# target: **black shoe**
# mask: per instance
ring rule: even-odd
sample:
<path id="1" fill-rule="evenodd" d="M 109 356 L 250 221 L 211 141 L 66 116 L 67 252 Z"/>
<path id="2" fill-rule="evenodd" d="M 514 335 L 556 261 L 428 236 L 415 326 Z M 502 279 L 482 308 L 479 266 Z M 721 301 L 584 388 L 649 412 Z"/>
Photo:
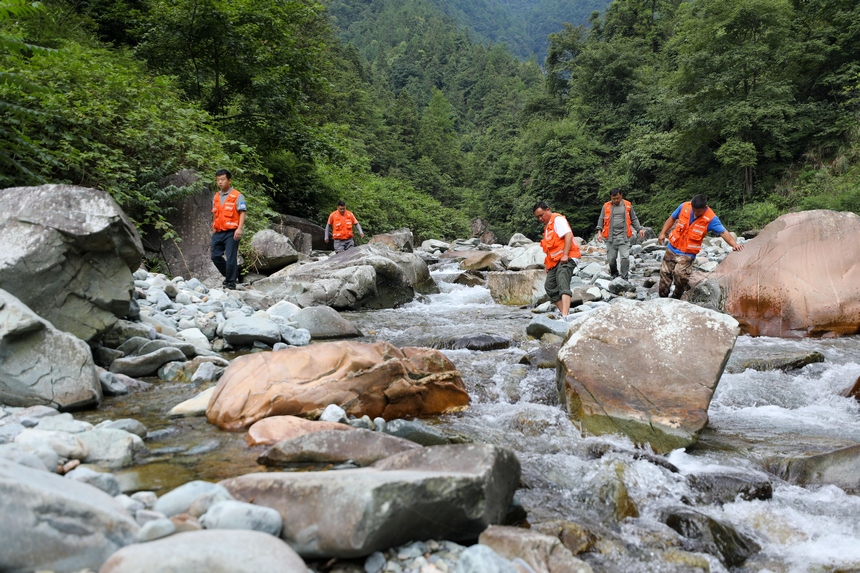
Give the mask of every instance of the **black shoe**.
<path id="1" fill-rule="evenodd" d="M 236 289 L 236 283 L 225 283 L 225 285 L 224 286 L 228 289 Z"/>

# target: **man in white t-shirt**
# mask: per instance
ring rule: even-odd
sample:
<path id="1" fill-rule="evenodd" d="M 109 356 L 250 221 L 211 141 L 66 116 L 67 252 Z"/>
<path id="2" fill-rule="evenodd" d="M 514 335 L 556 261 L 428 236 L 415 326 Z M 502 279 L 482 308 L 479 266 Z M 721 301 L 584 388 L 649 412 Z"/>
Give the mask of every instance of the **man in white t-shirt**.
<path id="1" fill-rule="evenodd" d="M 546 255 L 544 262 L 547 274 L 545 282 L 545 289 L 550 299 L 556 306 L 564 319 L 568 318 L 572 293 L 570 289 L 570 281 L 581 254 L 572 232 L 570 225 L 563 215 L 551 212 L 547 204 L 543 201 L 539 201 L 533 208 L 535 217 L 544 225 L 543 238 L 540 243 Z"/>

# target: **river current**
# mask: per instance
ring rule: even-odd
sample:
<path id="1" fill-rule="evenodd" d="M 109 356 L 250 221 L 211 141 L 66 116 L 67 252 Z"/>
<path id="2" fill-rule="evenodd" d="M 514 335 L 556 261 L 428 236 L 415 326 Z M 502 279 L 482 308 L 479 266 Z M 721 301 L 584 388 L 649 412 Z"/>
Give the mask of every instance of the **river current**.
<path id="1" fill-rule="evenodd" d="M 443 350 L 459 369 L 473 401 L 468 410 L 431 421 L 443 430 L 514 449 L 523 465 L 523 487 L 516 495 L 533 523 L 570 519 L 602 524 L 622 540 L 626 550 L 593 565 L 603 571 L 696 571 L 667 562 L 660 555 L 672 534 L 660 521 L 661 512 L 693 496 L 687 476 L 712 473 L 767 477 L 773 485 L 773 499 L 699 505 L 695 508 L 732 526 L 761 545 L 761 552 L 730 571 L 786 573 L 860 571 L 860 498 L 833 486 L 802 488 L 765 473 L 768 461 L 782 456 L 826 451 L 860 442 L 860 402 L 838 395 L 860 376 L 860 336 L 816 341 L 739 337 L 733 355 L 753 356 L 761 352 L 805 350 L 822 352 L 826 361 L 792 371 L 724 373 L 709 408 L 710 422 L 696 447 L 674 451 L 666 458 L 678 473 L 649 459 L 628 440 L 619 436 L 585 437 L 558 404 L 555 371 L 518 364 L 526 351 L 538 345 L 524 334 L 532 311 L 494 304 L 487 289 L 450 283 L 457 273 L 455 265 L 432 272 L 441 292 L 390 310 L 347 312 L 341 314 L 356 324 L 369 342 L 384 340 L 398 346 L 439 346 L 443 341 L 465 335 L 494 334 L 514 339 L 511 348 L 491 351 Z M 260 452 L 246 447 L 242 435 L 221 432 L 201 419 L 168 421 L 163 414 L 173 405 L 195 393 L 184 385 L 161 383 L 150 391 L 111 401 L 90 416 L 92 421 L 104 418 L 135 417 L 146 423 L 156 439 L 148 441 L 153 463 L 126 471 L 120 478 L 148 487 L 166 489 L 192 479 L 218 479 L 262 469 L 253 461 Z M 605 498 L 621 481 L 639 516 L 615 520 Z M 710 572 L 729 571 L 715 558 L 707 559 Z M 201 454 L 188 450 L 203 445 Z"/>

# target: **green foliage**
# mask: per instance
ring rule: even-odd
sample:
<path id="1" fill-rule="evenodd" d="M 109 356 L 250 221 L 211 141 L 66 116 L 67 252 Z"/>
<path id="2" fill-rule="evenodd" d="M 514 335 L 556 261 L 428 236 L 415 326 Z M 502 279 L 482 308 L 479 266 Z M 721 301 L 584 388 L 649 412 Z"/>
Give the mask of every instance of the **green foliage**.
<path id="1" fill-rule="evenodd" d="M 170 78 L 148 76 L 141 65 L 118 53 L 71 43 L 62 48 L 62 57 L 39 53 L 13 60 L 24 79 L 45 88 L 35 93 L 7 90 L 0 97 L 39 112 L 18 118 L 17 128 L 38 144 L 54 161 L 42 166 L 40 179 L 98 188 L 109 192 L 137 223 L 169 231 L 164 221 L 166 205 L 173 200 L 199 189 L 203 182 L 178 187 L 170 183 L 170 176 L 183 169 L 209 174 L 222 165 L 247 165 L 259 173 L 252 150 L 236 142 L 230 142 L 214 128 L 208 115 L 191 104 L 183 102 Z M 23 173 L 6 177 L 2 182 L 7 185 L 36 183 L 40 181 Z M 232 158 L 225 150 L 228 146 L 237 148 Z"/>

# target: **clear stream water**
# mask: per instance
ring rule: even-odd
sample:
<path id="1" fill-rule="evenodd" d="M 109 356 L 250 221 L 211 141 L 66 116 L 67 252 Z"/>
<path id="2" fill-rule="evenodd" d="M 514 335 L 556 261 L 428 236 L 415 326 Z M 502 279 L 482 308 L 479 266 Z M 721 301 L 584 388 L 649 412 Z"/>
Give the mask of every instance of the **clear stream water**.
<path id="1" fill-rule="evenodd" d="M 709 409 L 710 423 L 696 447 L 672 452 L 667 458 L 680 474 L 640 457 L 631 441 L 618 436 L 586 437 L 558 405 L 554 370 L 519 365 L 520 358 L 538 342 L 526 340 L 525 328 L 532 316 L 531 311 L 494 304 L 487 289 L 453 284 L 455 266 L 432 273 L 442 292 L 396 309 L 342 313 L 362 330 L 366 341 L 384 340 L 399 346 L 434 346 L 447 339 L 472 334 L 497 334 L 515 340 L 511 348 L 493 351 L 444 350 L 461 373 L 473 400 L 469 410 L 432 421 L 443 429 L 516 450 L 523 468 L 523 488 L 516 494 L 533 523 L 574 518 L 613 528 L 627 549 L 592 565 L 599 571 L 700 571 L 668 561 L 663 552 L 671 547 L 672 533 L 658 520 L 662 511 L 693 496 L 686 475 L 714 473 L 770 477 L 773 487 L 773 499 L 698 506 L 699 510 L 728 523 L 756 541 L 763 550 L 732 571 L 787 573 L 860 571 L 860 498 L 833 486 L 801 488 L 764 473 L 767 460 L 786 455 L 820 452 L 860 443 L 860 403 L 838 395 L 860 376 L 860 337 L 823 340 L 791 340 L 739 337 L 734 352 L 735 357 L 775 351 L 819 351 L 827 360 L 793 371 L 724 373 Z M 151 453 L 147 463 L 118 473 L 128 488 L 167 490 L 192 479 L 215 480 L 264 469 L 254 461 L 261 450 L 246 447 L 243 434 L 223 433 L 201 419 L 167 420 L 165 411 L 199 391 L 186 385 L 157 382 L 152 390 L 108 401 L 102 408 L 85 416 L 91 421 L 135 416 L 157 437 L 146 441 Z M 640 516 L 616 522 L 605 500 L 620 479 Z M 709 571 L 728 571 L 717 559 L 708 558 Z M 610 452 L 598 457 L 594 451 Z"/>

